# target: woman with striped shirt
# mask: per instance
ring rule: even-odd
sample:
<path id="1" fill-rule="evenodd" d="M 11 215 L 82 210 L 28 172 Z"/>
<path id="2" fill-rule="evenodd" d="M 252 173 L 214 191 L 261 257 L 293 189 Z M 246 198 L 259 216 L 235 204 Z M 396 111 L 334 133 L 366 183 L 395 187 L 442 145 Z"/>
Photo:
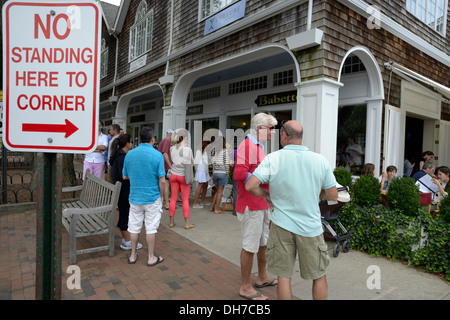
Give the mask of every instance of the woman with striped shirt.
<path id="1" fill-rule="evenodd" d="M 229 152 L 226 148 L 226 144 L 225 137 L 222 136 L 223 142 L 218 141 L 215 143 L 213 143 L 214 148 L 212 152 L 213 178 L 214 183 L 216 187 L 216 192 L 213 198 L 212 205 L 209 212 L 215 211 L 215 214 L 221 214 L 225 211 L 218 209 L 221 202 L 224 187 L 228 182 L 228 175 L 230 164 L 230 156 Z"/>

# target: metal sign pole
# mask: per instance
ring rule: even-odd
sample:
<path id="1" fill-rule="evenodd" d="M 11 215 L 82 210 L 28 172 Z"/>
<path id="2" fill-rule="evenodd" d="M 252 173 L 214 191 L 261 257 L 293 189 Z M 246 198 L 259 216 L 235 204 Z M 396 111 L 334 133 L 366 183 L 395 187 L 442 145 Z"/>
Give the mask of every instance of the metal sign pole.
<path id="1" fill-rule="evenodd" d="M 1 189 L 2 196 L 2 200 L 3 204 L 6 204 L 7 202 L 7 162 L 8 164 L 7 155 L 7 151 L 4 145 L 2 143 L 2 191 Z"/>
<path id="2" fill-rule="evenodd" d="M 36 300 L 61 300 L 61 202 L 62 188 L 62 157 L 54 153 L 37 153 L 38 189 L 36 239 Z"/>

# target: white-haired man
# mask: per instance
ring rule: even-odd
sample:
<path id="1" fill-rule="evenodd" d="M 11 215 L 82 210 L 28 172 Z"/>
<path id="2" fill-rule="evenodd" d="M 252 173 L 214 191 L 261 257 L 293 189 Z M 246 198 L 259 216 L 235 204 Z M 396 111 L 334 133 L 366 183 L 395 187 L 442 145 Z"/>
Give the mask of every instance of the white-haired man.
<path id="1" fill-rule="evenodd" d="M 276 285 L 278 281 L 269 277 L 266 268 L 266 261 L 265 254 L 269 229 L 270 215 L 271 210 L 268 204 L 259 197 L 254 196 L 245 190 L 245 183 L 251 176 L 254 171 L 265 157 L 264 148 L 263 143 L 270 140 L 278 121 L 272 115 L 264 113 L 258 113 L 251 120 L 251 133 L 242 141 L 238 147 L 236 155 L 236 162 L 234 172 L 234 178 L 237 184 L 237 197 L 236 210 L 238 218 L 241 222 L 242 230 L 241 271 L 241 285 L 239 294 L 242 298 L 252 300 L 267 300 L 267 297 L 256 291 L 250 280 L 254 254 L 257 253 L 258 271 L 258 275 L 255 283 L 255 287 L 259 288 Z M 268 190 L 268 185 L 264 186 Z"/>

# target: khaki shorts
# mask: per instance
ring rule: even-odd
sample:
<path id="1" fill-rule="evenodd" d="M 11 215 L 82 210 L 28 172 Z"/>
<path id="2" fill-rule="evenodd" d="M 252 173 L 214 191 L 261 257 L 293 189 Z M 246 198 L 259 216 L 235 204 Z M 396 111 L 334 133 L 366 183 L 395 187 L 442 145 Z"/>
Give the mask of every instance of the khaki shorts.
<path id="1" fill-rule="evenodd" d="M 329 263 L 329 258 L 327 250 L 327 245 L 325 242 L 322 234 L 316 237 L 305 237 L 297 235 L 280 227 L 271 222 L 269 236 L 266 253 L 268 271 L 280 277 L 287 278 L 291 278 L 297 254 L 299 259 L 300 274 L 303 279 L 308 280 L 312 280 L 317 279 L 325 275 L 326 269 Z"/>
<path id="2" fill-rule="evenodd" d="M 242 240 L 242 247 L 245 251 L 253 253 L 258 253 L 260 246 L 266 246 L 269 233 L 269 226 L 271 214 L 271 209 L 262 210 L 258 210 L 250 211 L 247 206 L 244 213 L 237 213 L 238 220 L 241 222 Z"/>

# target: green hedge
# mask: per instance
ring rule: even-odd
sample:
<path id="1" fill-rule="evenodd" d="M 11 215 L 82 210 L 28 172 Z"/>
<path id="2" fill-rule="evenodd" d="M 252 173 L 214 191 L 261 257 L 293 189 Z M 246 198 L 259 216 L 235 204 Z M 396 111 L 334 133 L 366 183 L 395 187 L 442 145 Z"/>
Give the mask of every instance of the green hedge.
<path id="1" fill-rule="evenodd" d="M 442 219 L 436 218 L 420 209 L 415 217 L 402 214 L 398 210 L 392 210 L 381 205 L 370 206 L 361 206 L 352 201 L 341 208 L 340 219 L 344 226 L 352 232 L 351 241 L 351 248 L 366 251 L 372 255 L 384 255 L 392 259 L 405 259 L 409 265 L 423 266 L 428 271 L 445 274 L 447 280 L 450 280 L 450 224 Z M 421 233 L 422 229 L 427 235 L 427 239 L 423 243 L 422 247 L 416 248 L 422 238 Z"/>

